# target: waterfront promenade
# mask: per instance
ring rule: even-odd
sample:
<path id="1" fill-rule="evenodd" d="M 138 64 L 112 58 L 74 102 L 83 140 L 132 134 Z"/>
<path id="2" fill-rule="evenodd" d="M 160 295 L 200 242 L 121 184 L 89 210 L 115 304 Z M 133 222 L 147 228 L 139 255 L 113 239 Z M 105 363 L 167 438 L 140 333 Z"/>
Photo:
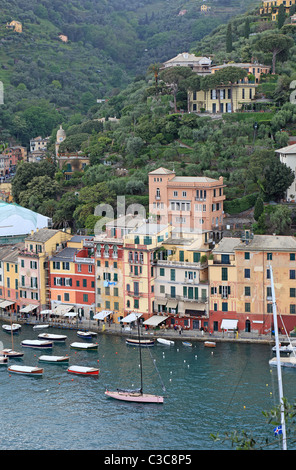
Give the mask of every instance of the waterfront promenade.
<path id="1" fill-rule="evenodd" d="M 233 331 L 215 332 L 211 333 L 198 330 L 180 330 L 156 328 L 146 330 L 141 327 L 141 336 L 155 338 L 163 338 L 178 341 L 198 341 L 202 342 L 206 341 L 225 342 L 258 343 L 256 344 L 275 344 L 274 336 L 270 335 L 261 335 L 256 332 L 237 332 Z M 12 323 L 17 323 L 31 325 L 46 323 L 52 327 L 64 329 L 88 331 L 89 330 L 96 332 L 99 334 L 125 336 L 129 337 L 133 336 L 137 336 L 137 326 L 131 328 L 121 324 L 104 322 L 95 320 L 75 319 L 70 320 L 60 319 L 52 319 L 46 318 L 42 321 L 36 319 L 36 316 L 29 316 L 26 318 L 20 318 L 13 314 L 12 319 Z M 10 316 L 0 315 L 0 323 L 11 323 Z M 288 341 L 285 335 L 279 334 L 279 341 Z"/>

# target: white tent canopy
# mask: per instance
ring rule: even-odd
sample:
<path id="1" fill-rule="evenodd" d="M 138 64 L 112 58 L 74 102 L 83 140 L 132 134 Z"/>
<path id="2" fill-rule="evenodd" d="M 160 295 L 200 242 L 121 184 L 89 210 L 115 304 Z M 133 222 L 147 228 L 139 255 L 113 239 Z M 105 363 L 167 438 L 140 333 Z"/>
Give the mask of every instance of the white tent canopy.
<path id="1" fill-rule="evenodd" d="M 13 302 L 5 300 L 1 300 L 0 303 L 0 308 L 6 308 L 16 303 L 14 302 Z"/>
<path id="2" fill-rule="evenodd" d="M 73 312 L 68 312 L 62 315 L 65 317 L 73 317 L 77 316 L 77 313 Z"/>
<path id="3" fill-rule="evenodd" d="M 93 319 L 103 320 L 108 316 L 114 312 L 111 311 L 104 310 L 94 315 Z"/>
<path id="4" fill-rule="evenodd" d="M 51 314 L 52 312 L 52 310 L 46 309 L 44 310 L 43 310 L 39 313 L 42 315 Z"/>
<path id="5" fill-rule="evenodd" d="M 140 313 L 136 313 L 134 312 L 130 314 L 123 318 L 121 321 L 125 323 L 130 323 L 135 321 L 143 315 Z"/>
<path id="6" fill-rule="evenodd" d="M 57 305 L 52 312 L 55 315 L 64 315 L 74 308 L 74 305 L 70 305 L 60 304 L 61 305 Z"/>
<path id="7" fill-rule="evenodd" d="M 156 315 L 153 316 L 143 322 L 143 325 L 156 326 L 157 326 L 162 322 L 168 318 L 168 316 Z"/>
<path id="8" fill-rule="evenodd" d="M 21 314 L 22 313 L 28 313 L 36 309 L 37 309 L 37 305 L 30 304 L 20 309 Z"/>
<path id="9" fill-rule="evenodd" d="M 237 326 L 238 320 L 232 319 L 223 319 L 221 325 L 221 329 L 228 330 L 236 330 L 237 328 Z"/>

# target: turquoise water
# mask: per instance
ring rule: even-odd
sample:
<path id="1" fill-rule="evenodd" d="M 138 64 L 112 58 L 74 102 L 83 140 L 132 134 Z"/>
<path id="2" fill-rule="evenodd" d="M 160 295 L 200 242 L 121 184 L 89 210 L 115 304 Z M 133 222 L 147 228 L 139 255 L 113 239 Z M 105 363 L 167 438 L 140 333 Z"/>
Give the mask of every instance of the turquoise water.
<path id="1" fill-rule="evenodd" d="M 76 376 L 68 373 L 66 365 L 43 364 L 45 371 L 42 378 L 38 378 L 9 374 L 5 365 L 0 367 L 1 412 L 0 427 L 0 449 L 65 450 L 201 450 L 230 448 L 229 444 L 213 443 L 209 433 L 221 433 L 243 429 L 253 432 L 254 436 L 265 435 L 272 437 L 273 426 L 266 423 L 261 411 L 271 409 L 277 402 L 278 393 L 275 367 L 271 371 L 268 363 L 271 347 L 266 345 L 218 343 L 216 349 L 204 348 L 203 343 L 195 343 L 193 348 L 184 347 L 178 340 L 172 348 L 156 344 L 153 348 L 142 349 L 144 368 L 144 392 L 163 394 L 161 385 L 165 385 L 165 403 L 161 405 L 147 405 L 119 402 L 106 397 L 103 392 L 108 388 L 140 386 L 139 359 L 138 348 L 127 346 L 124 338 L 98 334 L 98 352 L 72 351 L 69 346 L 72 341 L 81 341 L 73 331 L 50 328 L 45 331 L 69 336 L 65 344 L 54 343 L 52 353 L 26 348 L 23 359 L 9 362 L 30 365 L 39 365 L 38 358 L 41 354 L 70 355 L 70 365 L 100 366 L 100 378 Z M 295 399 L 296 370 L 283 369 L 284 394 L 292 403 Z M 38 333 L 30 326 L 24 325 L 20 334 L 14 337 L 14 349 L 22 350 L 20 343 L 23 339 L 37 339 Z M 11 346 L 10 336 L 1 330 L 0 339 L 6 348 Z"/>

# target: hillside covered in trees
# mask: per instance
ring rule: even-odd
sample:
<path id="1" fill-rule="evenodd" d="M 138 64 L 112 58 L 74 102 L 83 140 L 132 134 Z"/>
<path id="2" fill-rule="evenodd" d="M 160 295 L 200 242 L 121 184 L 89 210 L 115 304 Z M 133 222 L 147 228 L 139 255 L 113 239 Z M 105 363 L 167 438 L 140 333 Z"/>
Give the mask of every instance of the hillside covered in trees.
<path id="1" fill-rule="evenodd" d="M 246 10 L 251 5 L 258 3 L 254 0 L 239 2 L 232 0 L 211 0 L 207 3 L 212 6 L 211 12 L 205 15 L 200 12 L 202 1 L 157 0 L 53 0 L 1 0 L 0 48 L 0 80 L 4 83 L 5 95 L 5 103 L 0 108 L 0 140 L 14 139 L 27 146 L 29 139 L 38 135 L 47 136 L 57 123 L 70 118 L 71 114 L 79 113 L 85 116 L 92 108 L 97 109 L 96 99 L 112 97 L 127 86 L 137 76 L 144 76 L 150 63 L 158 63 L 169 59 L 178 53 L 189 50 L 192 45 L 235 14 Z M 13 19 L 22 23 L 22 33 L 17 32 L 6 27 Z M 67 38 L 67 43 L 60 40 L 60 34 Z M 41 114 L 41 119 L 37 121 L 33 118 L 37 114 Z"/>

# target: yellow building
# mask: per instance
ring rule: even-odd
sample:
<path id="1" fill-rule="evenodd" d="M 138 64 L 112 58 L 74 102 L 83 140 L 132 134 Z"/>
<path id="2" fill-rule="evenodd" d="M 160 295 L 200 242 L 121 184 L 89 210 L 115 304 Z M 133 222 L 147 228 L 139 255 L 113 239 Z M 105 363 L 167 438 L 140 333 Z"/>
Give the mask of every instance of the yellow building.
<path id="1" fill-rule="evenodd" d="M 279 327 L 283 328 L 282 321 L 289 332 L 296 326 L 296 238 L 288 236 L 251 235 L 247 231 L 242 238 L 223 238 L 213 251 L 213 259 L 209 261 L 210 299 L 210 327 L 214 330 L 220 331 L 227 328 L 226 321 L 232 322 L 234 328 L 240 331 L 267 334 L 271 332 L 273 328 L 271 287 L 270 280 L 270 266 L 272 266 L 277 307 L 278 312 L 281 316 L 278 321 Z"/>
<path id="2" fill-rule="evenodd" d="M 294 6 L 296 0 L 264 0 L 260 9 L 260 15 L 267 15 L 271 14 L 272 21 L 276 21 L 279 7 L 283 4 L 284 5 L 286 14 L 289 14 L 289 11 L 293 4 Z"/>
<path id="3" fill-rule="evenodd" d="M 154 224 L 152 223 L 144 223 L 124 237 L 124 261 L 123 265 L 124 269 L 123 285 L 124 299 L 124 309 L 125 315 L 133 312 L 142 314 L 145 320 L 152 316 L 155 309 L 155 281 L 156 271 L 154 263 L 155 251 L 162 245 L 163 241 L 171 237 L 172 226 Z"/>
<path id="4" fill-rule="evenodd" d="M 18 21 L 17 21 L 14 20 L 9 23 L 8 22 L 6 27 L 9 29 L 12 29 L 17 32 L 20 33 L 22 33 L 22 23 Z"/>
<path id="5" fill-rule="evenodd" d="M 209 12 L 211 10 L 211 6 L 208 6 L 204 4 L 200 6 L 202 7 L 200 8 L 201 12 Z"/>
<path id="6" fill-rule="evenodd" d="M 50 294 L 49 271 L 49 256 L 52 256 L 56 251 L 65 247 L 67 240 L 71 239 L 71 234 L 66 231 L 43 228 L 31 233 L 25 240 L 25 246 L 19 255 L 19 269 L 21 296 L 25 305 L 32 300 L 38 301 L 38 305 L 43 309 L 50 307 Z"/>
<path id="7" fill-rule="evenodd" d="M 208 326 L 209 299 L 208 280 L 208 273 L 207 260 L 210 252 L 210 248 L 206 232 L 198 234 L 173 234 L 171 237 L 164 241 L 160 248 L 156 251 L 154 260 L 155 266 L 155 311 L 159 313 L 164 313 L 168 316 L 167 325 L 170 327 L 181 327 L 185 329 L 198 329 Z"/>
<path id="8" fill-rule="evenodd" d="M 215 89 L 211 89 L 206 91 L 202 90 L 197 92 L 189 92 L 190 112 L 201 112 L 203 111 L 215 114 L 220 113 L 235 112 L 241 109 L 244 104 L 251 103 L 255 96 L 256 90 L 256 83 L 240 83 L 229 86 L 219 86 Z"/>

